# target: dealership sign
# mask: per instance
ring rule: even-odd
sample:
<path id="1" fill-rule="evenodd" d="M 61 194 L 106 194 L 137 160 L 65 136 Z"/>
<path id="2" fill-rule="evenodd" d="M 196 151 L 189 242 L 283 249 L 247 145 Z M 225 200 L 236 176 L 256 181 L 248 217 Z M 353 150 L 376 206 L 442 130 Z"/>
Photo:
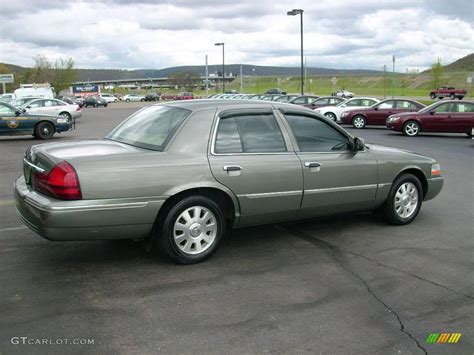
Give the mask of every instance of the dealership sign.
<path id="1" fill-rule="evenodd" d="M 99 94 L 100 92 L 99 85 L 76 85 L 72 86 L 72 93 L 75 94 L 82 95 Z"/>
<path id="2" fill-rule="evenodd" d="M 14 75 L 12 74 L 0 74 L 0 83 L 13 83 L 14 81 Z"/>

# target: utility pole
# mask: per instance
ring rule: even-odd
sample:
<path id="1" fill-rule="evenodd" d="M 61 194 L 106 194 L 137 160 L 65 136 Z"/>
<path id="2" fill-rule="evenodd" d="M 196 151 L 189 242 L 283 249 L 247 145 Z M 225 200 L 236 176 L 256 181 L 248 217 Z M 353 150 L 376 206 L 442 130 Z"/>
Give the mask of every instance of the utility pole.
<path id="1" fill-rule="evenodd" d="M 242 63 L 240 66 L 240 92 L 242 95 L 243 91 L 243 76 Z"/>
<path id="2" fill-rule="evenodd" d="M 301 95 L 304 95 L 304 71 L 303 50 L 303 14 L 304 10 L 302 9 L 294 9 L 292 10 L 287 12 L 288 17 L 289 16 L 293 16 L 300 15 L 300 30 L 301 50 L 301 54 L 300 52 L 301 60 Z"/>
<path id="3" fill-rule="evenodd" d="M 392 57 L 393 64 L 392 79 L 392 99 L 394 98 L 395 94 L 395 62 L 396 58 L 394 54 Z"/>
<path id="4" fill-rule="evenodd" d="M 384 100 L 386 97 L 386 78 L 387 66 L 385 63 L 383 66 L 384 73 L 383 80 L 383 86 L 384 96 Z"/>
<path id="5" fill-rule="evenodd" d="M 208 76 L 209 78 L 208 63 L 208 56 L 206 53 L 205 58 L 205 80 L 206 96 L 209 95 L 209 81 Z"/>

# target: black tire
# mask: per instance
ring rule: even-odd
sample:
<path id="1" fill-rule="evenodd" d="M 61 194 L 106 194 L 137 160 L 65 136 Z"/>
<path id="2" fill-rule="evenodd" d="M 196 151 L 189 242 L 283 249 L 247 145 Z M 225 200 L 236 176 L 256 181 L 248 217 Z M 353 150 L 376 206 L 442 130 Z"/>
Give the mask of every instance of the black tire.
<path id="1" fill-rule="evenodd" d="M 98 103 L 95 103 L 94 106 L 96 108 L 99 106 Z"/>
<path id="2" fill-rule="evenodd" d="M 406 122 L 403 127 L 403 134 L 406 136 L 410 137 L 414 137 L 418 135 L 421 131 L 421 129 L 420 124 L 416 121 L 411 120 Z"/>
<path id="3" fill-rule="evenodd" d="M 70 121 L 71 123 L 72 119 L 71 115 L 67 112 L 61 112 L 59 115 L 67 119 L 69 123 Z"/>
<path id="4" fill-rule="evenodd" d="M 367 121 L 365 117 L 361 115 L 357 115 L 353 117 L 352 122 L 352 126 L 357 129 L 361 129 L 365 128 Z"/>
<path id="5" fill-rule="evenodd" d="M 387 199 L 384 206 L 384 216 L 387 222 L 394 225 L 405 225 L 411 223 L 417 216 L 421 207 L 423 199 L 423 191 L 421 183 L 415 175 L 407 173 L 404 173 L 396 178 L 393 183 Z M 408 186 L 415 186 L 417 195 L 416 199 L 417 203 L 416 206 L 411 213 L 405 218 L 400 215 L 400 212 L 397 212 L 396 202 L 403 201 L 397 193 L 401 187 L 406 184 L 411 184 Z M 404 209 L 404 202 L 401 203 L 400 209 Z M 413 204 L 413 198 L 408 202 Z"/>
<path id="6" fill-rule="evenodd" d="M 433 92 L 431 95 L 430 93 L 430 98 L 433 99 L 437 98 L 436 97 L 436 96 Z"/>
<path id="7" fill-rule="evenodd" d="M 458 96 L 458 98 L 457 96 L 458 100 L 462 100 L 463 98 L 463 96 Z"/>
<path id="8" fill-rule="evenodd" d="M 130 99 L 127 99 L 124 101 L 129 102 L 130 102 Z"/>
<path id="9" fill-rule="evenodd" d="M 139 101 L 143 102 L 146 100 L 142 99 Z"/>
<path id="10" fill-rule="evenodd" d="M 154 237 L 157 239 L 159 250 L 176 262 L 182 264 L 192 264 L 202 262 L 213 254 L 217 249 L 224 235 L 226 228 L 225 223 L 225 219 L 221 210 L 217 203 L 210 199 L 204 196 L 189 196 L 178 202 L 171 208 L 162 222 L 158 222 Z M 203 252 L 195 254 L 187 253 L 180 249 L 174 237 L 174 226 L 180 215 L 188 209 L 194 207 L 203 207 L 209 210 L 213 215 L 217 227 L 213 242 L 208 246 L 203 246 L 206 248 Z M 185 247 L 189 241 L 188 241 L 181 247 Z M 192 242 L 191 247 L 197 243 Z"/>
<path id="11" fill-rule="evenodd" d="M 104 103 L 104 108 L 108 106 L 107 102 L 105 105 Z"/>
<path id="12" fill-rule="evenodd" d="M 335 122 L 337 122 L 337 118 L 335 114 L 331 112 L 328 112 L 324 114 L 324 116 L 330 119 Z"/>
<path id="13" fill-rule="evenodd" d="M 53 124 L 50 122 L 46 122 L 42 121 L 44 122 L 39 122 L 36 126 L 34 132 L 34 136 L 39 139 L 43 140 L 47 140 L 52 138 L 55 132 L 55 128 Z"/>

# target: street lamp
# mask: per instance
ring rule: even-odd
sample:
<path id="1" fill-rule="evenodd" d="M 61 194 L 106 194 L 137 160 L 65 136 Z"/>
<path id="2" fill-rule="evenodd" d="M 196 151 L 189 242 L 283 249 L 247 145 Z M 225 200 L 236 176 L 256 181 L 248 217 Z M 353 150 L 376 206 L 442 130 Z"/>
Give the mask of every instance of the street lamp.
<path id="1" fill-rule="evenodd" d="M 304 10 L 302 9 L 294 9 L 292 10 L 287 12 L 288 17 L 289 16 L 295 16 L 299 14 L 300 16 L 300 22 L 301 42 L 301 95 L 304 95 L 304 74 L 303 53 L 303 14 Z"/>
<path id="2" fill-rule="evenodd" d="M 394 54 L 392 57 L 393 64 L 392 81 L 392 99 L 394 98 L 395 94 L 395 62 L 396 58 Z"/>
<path id="3" fill-rule="evenodd" d="M 225 93 L 225 60 L 224 62 L 225 54 L 225 50 L 224 52 L 225 44 L 222 42 L 218 42 L 220 43 L 215 43 L 215 46 L 222 46 L 222 81 L 223 93 Z"/>

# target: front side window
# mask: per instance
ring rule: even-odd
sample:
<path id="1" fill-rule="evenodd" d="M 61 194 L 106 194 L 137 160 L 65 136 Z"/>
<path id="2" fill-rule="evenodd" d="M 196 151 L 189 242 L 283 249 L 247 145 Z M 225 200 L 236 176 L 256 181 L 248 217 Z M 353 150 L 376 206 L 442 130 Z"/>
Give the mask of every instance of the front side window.
<path id="1" fill-rule="evenodd" d="M 306 98 L 304 97 L 301 97 L 294 99 L 292 103 L 297 104 L 305 104 L 306 102 Z"/>
<path id="2" fill-rule="evenodd" d="M 387 101 L 380 103 L 377 107 L 380 109 L 392 109 L 393 107 L 394 101 L 390 100 L 391 101 Z"/>
<path id="3" fill-rule="evenodd" d="M 27 103 L 27 104 L 29 108 L 33 108 L 44 107 L 44 100 L 36 100 L 38 101 L 28 102 Z"/>
<path id="4" fill-rule="evenodd" d="M 443 113 L 450 112 L 451 103 L 446 103 L 446 104 L 442 104 L 435 108 L 434 111 L 434 112 L 439 113 Z"/>
<path id="5" fill-rule="evenodd" d="M 263 153 L 286 152 L 286 146 L 281 131 L 275 118 L 272 113 L 258 114 L 250 114 L 242 114 L 221 118 L 218 125 L 214 151 L 219 154 L 240 153 Z"/>
<path id="6" fill-rule="evenodd" d="M 163 106 L 151 106 L 137 112 L 132 115 L 110 133 L 106 138 L 112 140 L 147 149 L 162 151 L 165 147 L 176 131 L 190 113 L 190 111 L 178 108 Z"/>
<path id="7" fill-rule="evenodd" d="M 350 149 L 349 141 L 347 137 L 326 123 L 315 117 L 305 116 L 287 113 L 285 116 L 294 134 L 301 152 L 324 152 L 345 151 Z"/>
<path id="8" fill-rule="evenodd" d="M 314 104 L 323 105 L 329 104 L 328 103 L 328 99 L 326 98 L 321 98 L 323 99 L 318 99 L 314 101 Z"/>

